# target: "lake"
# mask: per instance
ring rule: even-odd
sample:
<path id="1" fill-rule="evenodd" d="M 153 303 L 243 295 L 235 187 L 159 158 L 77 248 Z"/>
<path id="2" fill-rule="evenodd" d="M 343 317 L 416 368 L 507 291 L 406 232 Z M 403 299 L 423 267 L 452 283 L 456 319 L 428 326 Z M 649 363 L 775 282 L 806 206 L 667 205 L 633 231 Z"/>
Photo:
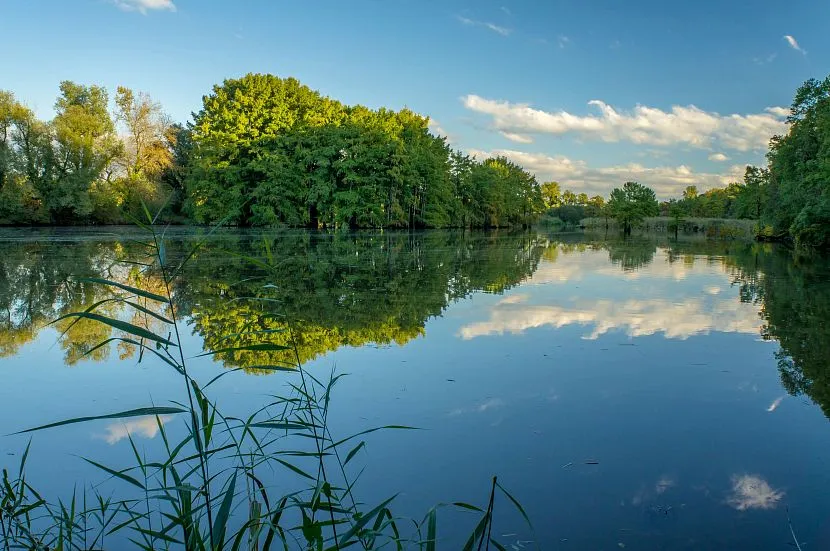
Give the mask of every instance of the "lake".
<path id="1" fill-rule="evenodd" d="M 794 549 L 793 532 L 804 549 L 830 549 L 830 424 L 830 263 L 766 244 L 736 242 L 620 240 L 529 232 L 318 233 L 221 231 L 210 237 L 184 268 L 174 296 L 187 353 L 195 357 L 206 346 L 216 349 L 264 310 L 264 288 L 296 336 L 297 353 L 308 371 L 324 379 L 333 372 L 349 374 L 335 386 L 329 418 L 333 432 L 346 435 L 377 425 L 408 425 L 423 430 L 375 432 L 352 461 L 364 470 L 356 488 L 361 499 L 372 504 L 399 492 L 392 506 L 397 515 L 419 519 L 435 504 L 462 501 L 486 505 L 493 475 L 523 504 L 534 525 L 533 533 L 504 499 L 496 503 L 494 532 L 514 549 L 530 548 L 532 539 L 544 549 Z M 140 256 L 142 233 L 137 229 L 5 230 L 0 234 L 0 435 L 68 418 L 126 410 L 186 399 L 177 373 L 124 343 L 94 347 L 116 333 L 90 321 L 47 323 L 65 313 L 82 310 L 109 296 L 107 289 L 82 278 L 99 277 L 157 290 L 159 283 L 124 261 Z M 160 445 L 154 419 L 135 418 L 73 425 L 34 433 L 26 479 L 52 500 L 106 479 L 79 455 L 114 466 L 129 466 L 133 454 L 128 435 L 143 449 Z M 257 367 L 288 353 L 251 350 L 193 359 L 191 374 L 203 382 L 229 369 L 240 368 L 211 386 L 211 395 L 223 410 L 242 417 L 285 389 L 296 373 L 267 371 Z M 456 549 L 476 519 L 452 511 L 439 519 L 439 537 Z M 203 232 L 171 227 L 165 236 L 166 256 L 182 259 Z M 2 436 L 0 466 L 15 470 L 29 436 Z M 239 255 L 262 258 L 268 249 L 274 254 L 277 276 L 266 289 L 261 270 Z M 101 306 L 111 316 L 123 316 L 116 302 Z M 184 421 L 164 419 L 172 431 Z"/>

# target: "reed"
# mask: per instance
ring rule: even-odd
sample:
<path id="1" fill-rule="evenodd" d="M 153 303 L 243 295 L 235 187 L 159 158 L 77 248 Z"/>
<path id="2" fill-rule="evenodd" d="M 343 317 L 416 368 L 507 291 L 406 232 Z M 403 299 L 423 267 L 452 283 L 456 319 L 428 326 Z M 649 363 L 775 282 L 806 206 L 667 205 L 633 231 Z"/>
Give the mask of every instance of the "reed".
<path id="1" fill-rule="evenodd" d="M 175 370 L 181 381 L 180 399 L 168 404 L 62 420 L 20 431 L 31 434 L 95 420 L 153 416 L 164 448 L 158 456 L 148 458 L 129 435 L 133 463 L 126 467 L 107 465 L 88 457 L 82 459 L 119 485 L 119 498 L 105 496 L 93 485 L 67 499 L 46 499 L 25 476 L 31 439 L 14 475 L 3 469 L 0 485 L 0 549 L 73 550 L 120 548 L 131 544 L 138 549 L 183 549 L 196 551 L 293 549 L 338 550 L 356 546 L 365 550 L 385 548 L 434 550 L 438 548 L 438 511 L 445 506 L 480 515 L 463 549 L 506 549 L 492 534 L 496 492 L 531 525 L 521 504 L 493 478 L 486 509 L 462 502 L 435 506 L 419 521 L 404 521 L 391 512 L 395 495 L 370 506 L 358 500 L 353 462 L 367 445 L 367 436 L 381 430 L 417 430 L 405 425 L 374 426 L 344 437 L 336 437 L 329 428 L 330 403 L 341 374 L 319 377 L 303 366 L 289 319 L 284 330 L 260 330 L 258 322 L 265 317 L 281 317 L 279 301 L 267 297 L 277 262 L 265 240 L 265 258 L 244 257 L 245 261 L 261 268 L 263 295 L 245 299 L 261 304 L 261 319 L 250 319 L 240 332 L 226 336 L 239 344 L 187 356 L 173 301 L 183 268 L 210 237 L 210 232 L 177 263 L 167 258 L 164 233 L 155 226 L 156 219 L 145 209 L 146 220 L 136 223 L 147 232 L 144 257 L 125 260 L 164 282 L 161 293 L 106 279 L 87 280 L 111 289 L 112 297 L 61 318 L 105 324 L 117 330 L 119 335 L 100 343 L 86 354 L 115 341 L 138 348 L 140 361 L 152 359 L 162 368 Z M 232 368 L 205 382 L 197 379 L 187 365 L 195 358 L 251 350 L 283 353 L 293 351 L 294 362 L 258 366 L 259 370 L 284 373 L 288 390 L 243 418 L 224 414 L 209 392 L 214 383 L 241 370 Z M 129 321 L 99 313 L 99 308 L 107 302 L 120 302 L 134 314 Z M 176 438 L 164 423 L 168 417 L 181 417 L 186 429 Z M 273 333 L 287 331 L 290 347 L 272 341 Z M 278 479 L 289 488 L 275 486 Z"/>

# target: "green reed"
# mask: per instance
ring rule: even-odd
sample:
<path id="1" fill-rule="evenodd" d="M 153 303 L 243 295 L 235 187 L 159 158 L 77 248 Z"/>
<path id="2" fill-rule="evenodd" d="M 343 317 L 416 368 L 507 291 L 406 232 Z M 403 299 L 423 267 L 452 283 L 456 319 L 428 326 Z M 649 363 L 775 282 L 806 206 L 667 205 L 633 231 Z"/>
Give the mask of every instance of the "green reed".
<path id="1" fill-rule="evenodd" d="M 304 369 L 290 321 L 285 319 L 285 329 L 259 329 L 258 319 L 249 319 L 242 331 L 226 337 L 241 344 L 205 351 L 190 358 L 186 357 L 173 299 L 182 270 L 220 224 L 198 242 L 182 260 L 173 263 L 167 258 L 164 235 L 157 232 L 154 219 L 145 208 L 146 222 L 137 222 L 148 234 L 143 258 L 128 260 L 143 272 L 161 279 L 162 293 L 96 277 L 86 281 L 107 287 L 113 296 L 61 318 L 105 324 L 120 332 L 87 351 L 87 355 L 115 341 L 139 349 L 139 361 L 152 356 L 181 377 L 183 400 L 164 405 L 68 419 L 20 431 L 27 434 L 95 420 L 154 416 L 163 447 L 160 456 L 148 458 L 128 433 L 133 459 L 129 468 L 114 468 L 89 458 L 82 459 L 124 487 L 119 499 L 104 495 L 94 486 L 72 494 L 71 499 L 54 502 L 45 499 L 25 477 L 31 439 L 13 476 L 3 469 L 0 485 L 0 549 L 73 550 L 107 549 L 113 538 L 126 538 L 138 549 L 183 549 L 196 551 L 289 549 L 338 550 L 356 546 L 365 550 L 385 548 L 434 550 L 438 547 L 437 514 L 444 505 L 433 507 L 421 521 L 406 521 L 392 514 L 394 495 L 373 506 L 360 502 L 356 495 L 356 478 L 349 474 L 351 464 L 367 444 L 365 436 L 381 430 L 414 430 L 408 426 L 392 425 L 372 428 L 336 439 L 328 425 L 332 393 L 342 374 L 321 378 Z M 294 363 L 257 366 L 261 370 L 287 373 L 287 391 L 243 419 L 224 414 L 207 392 L 214 383 L 240 369 L 228 370 L 204 383 L 197 380 L 188 368 L 189 360 L 243 351 L 293 352 Z M 493 478 L 486 509 L 460 502 L 445 505 L 480 515 L 463 549 L 506 549 L 492 535 L 496 491 L 530 523 L 522 506 Z M 117 301 L 135 314 L 130 321 L 97 313 L 101 305 Z M 266 240 L 264 259 L 243 257 L 268 276 L 274 274 L 275 259 Z M 277 300 L 265 296 L 247 298 L 262 304 L 262 317 L 280 317 Z M 182 416 L 187 430 L 176 440 L 165 427 L 165 417 Z M 274 333 L 286 331 L 290 347 L 270 341 Z M 289 481 L 289 492 L 267 481 Z M 275 289 L 267 277 L 262 289 Z"/>

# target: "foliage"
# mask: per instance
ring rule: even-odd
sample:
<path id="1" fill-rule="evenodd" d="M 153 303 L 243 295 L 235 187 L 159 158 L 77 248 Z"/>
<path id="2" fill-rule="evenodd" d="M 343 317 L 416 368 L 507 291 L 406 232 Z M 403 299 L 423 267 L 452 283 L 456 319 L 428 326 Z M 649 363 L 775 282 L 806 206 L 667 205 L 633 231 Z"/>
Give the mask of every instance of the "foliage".
<path id="1" fill-rule="evenodd" d="M 630 234 L 633 226 L 640 223 L 647 217 L 657 215 L 659 211 L 658 203 L 654 191 L 647 187 L 635 182 L 626 182 L 622 188 L 615 188 L 611 193 L 607 207 L 611 216 L 617 219 L 626 235 Z"/>
<path id="2" fill-rule="evenodd" d="M 788 118 L 789 130 L 786 135 L 773 138 L 768 155 L 769 173 L 768 199 L 763 209 L 763 221 L 772 225 L 776 234 L 788 233 L 800 244 L 818 247 L 830 247 L 830 233 L 827 229 L 828 217 L 830 210 L 830 76 L 823 81 L 809 79 L 797 91 L 791 107 L 791 114 Z"/>

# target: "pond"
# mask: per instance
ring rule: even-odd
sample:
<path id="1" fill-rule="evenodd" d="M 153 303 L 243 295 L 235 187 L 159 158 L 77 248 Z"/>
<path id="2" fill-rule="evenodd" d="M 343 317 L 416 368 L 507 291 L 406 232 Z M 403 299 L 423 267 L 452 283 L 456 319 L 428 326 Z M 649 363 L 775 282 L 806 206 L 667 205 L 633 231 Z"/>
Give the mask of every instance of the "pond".
<path id="1" fill-rule="evenodd" d="M 221 231 L 203 240 L 202 231 L 171 228 L 165 236 L 165 255 L 181 260 L 197 241 L 204 244 L 182 270 L 173 295 L 184 347 L 190 356 L 218 348 L 263 313 L 264 296 L 280 310 L 267 327 L 291 327 L 297 354 L 309 373 L 324 379 L 333 372 L 349 374 L 336 384 L 329 415 L 332 432 L 347 435 L 373 426 L 395 424 L 423 430 L 373 432 L 353 460 L 363 471 L 356 488 L 361 500 L 372 504 L 396 494 L 394 514 L 419 520 L 435 504 L 462 501 L 486 505 L 493 475 L 523 504 L 533 524 L 532 532 L 504 499 L 496 505 L 494 533 L 510 548 L 560 549 L 788 549 L 796 538 L 805 549 L 830 548 L 830 480 L 830 263 L 767 244 L 604 239 L 533 232 L 318 233 Z M 177 373 L 127 343 L 100 344 L 118 331 L 87 320 L 48 322 L 111 296 L 111 290 L 83 278 L 98 277 L 159 291 L 160 282 L 123 260 L 140 257 L 143 235 L 137 229 L 107 228 L 78 230 L 5 230 L 0 237 L 0 435 L 60 420 L 186 400 Z M 75 424 L 33 434 L 26 480 L 53 500 L 106 479 L 80 455 L 113 466 L 128 466 L 133 455 L 129 436 L 142 450 L 158 446 L 159 430 L 153 417 Z M 245 350 L 193 359 L 192 376 L 203 381 L 238 367 L 211 387 L 211 397 L 227 412 L 243 417 L 283 390 L 296 373 L 261 370 L 262 365 L 292 358 L 294 351 Z M 458 548 L 476 520 L 453 512 L 438 527 L 447 549 Z M 15 470 L 30 436 L 0 436 L 0 466 Z M 242 256 L 260 257 L 272 253 L 276 275 L 266 288 L 260 269 Z M 101 305 L 107 315 L 124 318 L 117 302 Z M 163 418 L 172 431 L 184 421 Z"/>

